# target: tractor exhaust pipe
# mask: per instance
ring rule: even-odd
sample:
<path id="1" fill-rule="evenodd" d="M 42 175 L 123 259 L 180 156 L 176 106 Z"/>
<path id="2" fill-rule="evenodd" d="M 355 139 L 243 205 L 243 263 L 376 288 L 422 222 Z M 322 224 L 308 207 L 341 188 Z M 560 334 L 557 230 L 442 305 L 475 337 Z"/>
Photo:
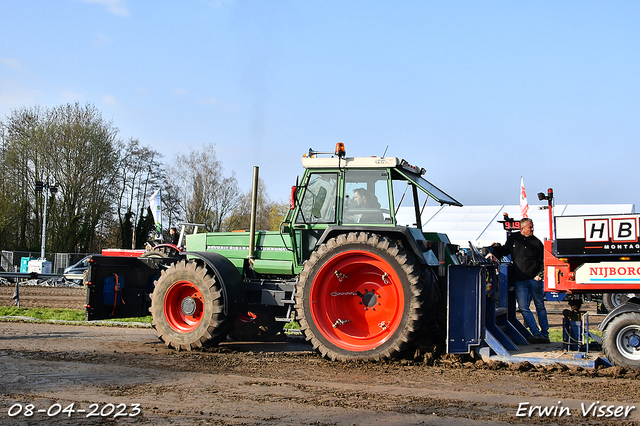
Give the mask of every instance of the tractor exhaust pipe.
<path id="1" fill-rule="evenodd" d="M 248 257 L 251 267 L 253 266 L 253 262 L 255 258 L 255 243 L 256 229 L 257 207 L 258 190 L 259 178 L 259 167 L 254 165 L 253 172 L 253 181 L 252 188 L 251 205 L 250 228 L 249 252 Z"/>

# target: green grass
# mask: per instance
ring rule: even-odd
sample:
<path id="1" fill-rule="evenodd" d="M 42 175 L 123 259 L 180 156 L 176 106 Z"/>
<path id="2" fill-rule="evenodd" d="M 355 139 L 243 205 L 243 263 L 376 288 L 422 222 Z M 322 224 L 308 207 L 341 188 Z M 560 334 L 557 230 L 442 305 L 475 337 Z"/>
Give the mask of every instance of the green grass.
<path id="1" fill-rule="evenodd" d="M 85 317 L 85 310 L 67 309 L 37 308 L 24 308 L 1 306 L 0 309 L 0 316 L 20 316 L 38 319 L 41 320 L 52 320 L 75 321 L 83 321 Z"/>
<path id="2" fill-rule="evenodd" d="M 562 336 L 562 330 L 560 329 L 554 328 L 550 328 L 549 331 L 549 339 L 553 342 L 561 342 L 563 341 Z"/>
<path id="3" fill-rule="evenodd" d="M 152 316 L 148 315 L 150 316 L 141 317 L 129 318 L 117 319 L 112 320 L 118 322 L 135 323 L 146 323 L 151 324 L 152 320 Z"/>
<path id="4" fill-rule="evenodd" d="M 292 322 L 289 322 L 284 325 L 284 329 L 290 329 L 294 330 L 296 329 L 300 329 L 301 327 L 299 323 L 295 321 L 290 321 Z"/>
<path id="5" fill-rule="evenodd" d="M 301 326 L 300 325 L 297 321 L 292 321 L 284 324 L 284 334 L 287 335 L 299 335 L 300 333 Z"/>
<path id="6" fill-rule="evenodd" d="M 32 318 L 36 320 L 43 321 L 55 320 L 62 321 L 73 321 L 80 322 L 85 320 L 85 310 L 79 309 L 64 309 L 42 308 L 22 308 L 7 306 L 0 306 L 0 317 L 11 316 L 16 316 Z M 138 323 L 151 323 L 151 316 L 147 316 L 146 317 L 134 318 L 114 319 L 113 322 Z"/>
<path id="7" fill-rule="evenodd" d="M 53 320 L 64 321 L 81 322 L 85 320 L 85 310 L 79 309 L 64 309 L 42 308 L 20 308 L 9 306 L 0 306 L 0 317 L 14 316 L 32 318 L 38 321 L 46 321 Z M 145 316 L 147 317 L 116 319 L 112 321 L 122 323 L 143 323 L 150 324 L 152 320 L 152 316 Z M 562 327 L 554 327 L 549 330 L 549 337 L 552 342 L 562 342 Z M 295 330 L 301 328 L 298 322 L 292 321 L 284 325 L 284 330 Z M 601 332 L 593 327 L 591 327 L 591 332 L 597 336 L 601 336 Z"/>
<path id="8" fill-rule="evenodd" d="M 562 328 L 560 327 L 555 328 L 555 327 L 549 329 L 549 337 L 552 342 L 562 342 L 563 340 L 563 335 Z M 596 327 L 590 327 L 589 331 L 593 334 L 599 336 L 597 337 L 601 337 L 601 332 L 599 329 L 598 331 Z"/>

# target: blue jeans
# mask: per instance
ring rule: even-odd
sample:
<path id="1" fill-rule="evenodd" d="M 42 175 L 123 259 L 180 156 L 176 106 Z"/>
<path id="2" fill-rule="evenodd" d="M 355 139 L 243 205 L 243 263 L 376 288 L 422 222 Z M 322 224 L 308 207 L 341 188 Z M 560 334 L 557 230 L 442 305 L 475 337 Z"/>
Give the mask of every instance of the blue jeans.
<path id="1" fill-rule="evenodd" d="M 548 339 L 549 335 L 548 330 L 549 328 L 547 314 L 544 302 L 544 286 L 542 280 L 529 279 L 531 280 L 519 281 L 515 281 L 515 293 L 519 308 L 521 311 L 526 325 L 534 336 L 542 336 Z M 538 328 L 535 318 L 530 309 L 531 300 L 533 300 L 540 328 Z"/>

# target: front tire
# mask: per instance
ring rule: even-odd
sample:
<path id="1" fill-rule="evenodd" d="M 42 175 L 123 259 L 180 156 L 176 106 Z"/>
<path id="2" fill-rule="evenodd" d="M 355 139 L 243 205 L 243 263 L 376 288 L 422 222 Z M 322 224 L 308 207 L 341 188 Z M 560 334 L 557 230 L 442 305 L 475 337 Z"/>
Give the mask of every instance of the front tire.
<path id="1" fill-rule="evenodd" d="M 632 297 L 638 297 L 638 294 L 632 293 L 604 293 L 603 296 L 602 304 L 606 310 L 606 312 L 611 312 L 617 307 L 625 303 Z"/>
<path id="2" fill-rule="evenodd" d="M 321 355 L 332 360 L 370 360 L 375 361 L 394 357 L 412 345 L 422 323 L 422 300 L 425 293 L 425 281 L 412 256 L 386 237 L 366 232 L 342 234 L 329 240 L 312 253 L 301 274 L 296 299 L 297 316 L 305 337 Z"/>
<path id="3" fill-rule="evenodd" d="M 604 331 L 602 336 L 603 350 L 610 362 L 614 365 L 636 369 L 640 369 L 640 313 L 633 312 L 625 313 L 613 318 Z"/>
<path id="4" fill-rule="evenodd" d="M 189 350 L 218 344 L 226 335 L 228 331 L 228 321 L 224 313 L 224 307 L 223 294 L 215 276 L 201 263 L 192 260 L 178 262 L 162 272 L 160 278 L 156 281 L 151 303 L 152 325 L 156 329 L 158 336 L 168 347 Z"/>

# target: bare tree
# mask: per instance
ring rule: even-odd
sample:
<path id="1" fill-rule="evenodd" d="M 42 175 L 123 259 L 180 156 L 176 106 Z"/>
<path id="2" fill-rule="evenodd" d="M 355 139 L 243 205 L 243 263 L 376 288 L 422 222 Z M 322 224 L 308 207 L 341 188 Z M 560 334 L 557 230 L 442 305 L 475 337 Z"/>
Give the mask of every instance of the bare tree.
<path id="1" fill-rule="evenodd" d="M 86 251 L 94 245 L 95 231 L 101 219 L 111 211 L 116 173 L 115 167 L 120 143 L 117 138 L 117 129 L 109 122 L 103 120 L 99 111 L 93 106 L 88 104 L 82 107 L 78 103 L 63 105 L 48 111 L 46 135 L 44 143 L 45 150 L 43 174 L 41 180 L 50 180 L 58 186 L 59 190 L 52 211 L 56 231 L 53 235 L 52 244 L 58 251 Z"/>
<path id="2" fill-rule="evenodd" d="M 47 226 L 47 251 L 96 252 L 102 247 L 133 247 L 136 233 L 139 247 L 148 236 L 149 220 L 148 198 L 156 189 L 161 188 L 165 218 L 173 225 L 179 220 L 205 224 L 206 231 L 248 227 L 249 197 L 240 191 L 234 173 L 226 175 L 212 145 L 177 157 L 173 165 L 162 165 L 160 154 L 132 138 L 125 142 L 118 138 L 118 129 L 103 119 L 99 111 L 91 104 L 81 105 L 74 103 L 48 109 L 39 106 L 14 110 L 0 125 L 0 170 L 4 176 L 0 188 L 0 243 L 4 249 L 39 250 L 44 199 L 42 194 L 36 195 L 34 188 L 36 180 L 58 186 L 58 192 L 48 203 Z M 270 201 L 262 182 L 258 222 L 261 229 L 274 229 L 280 209 L 279 205 Z"/>
<path id="3" fill-rule="evenodd" d="M 168 175 L 171 180 L 171 185 L 181 201 L 180 211 L 184 213 L 186 221 L 196 223 L 204 223 L 206 231 L 217 231 L 221 230 L 223 222 L 228 215 L 236 208 L 241 196 L 235 176 L 224 176 L 221 162 L 217 160 L 215 150 L 212 145 L 205 145 L 201 152 L 192 150 L 186 155 L 178 156 L 175 161 L 176 165 Z"/>
<path id="4" fill-rule="evenodd" d="M 58 251 L 86 250 L 93 245 L 96 227 L 105 214 L 110 211 L 115 169 L 117 129 L 102 119 L 101 114 L 90 104 L 83 106 L 76 103 L 49 109 L 37 107 L 14 110 L 3 124 L 4 154 L 3 159 L 9 190 L 15 201 L 13 214 L 3 232 L 3 236 L 13 249 L 33 250 L 39 248 L 43 203 L 42 196 L 36 196 L 34 189 L 35 180 L 45 181 L 59 188 L 58 194 L 51 201 L 48 220 L 48 228 L 57 230 L 50 234 L 47 243 L 49 250 Z"/>
<path id="5" fill-rule="evenodd" d="M 160 153 L 145 146 L 140 146 L 138 139 L 131 139 L 123 147 L 119 161 L 117 179 L 118 197 L 116 210 L 120 228 L 120 247 L 129 248 L 141 247 L 144 241 L 135 241 L 134 224 L 145 221 L 146 207 L 149 197 L 162 180 L 163 167 L 159 160 L 162 156 Z"/>
<path id="6" fill-rule="evenodd" d="M 10 239 L 10 231 L 14 218 L 13 214 L 17 208 L 13 204 L 17 201 L 13 199 L 12 186 L 10 180 L 10 171 L 7 165 L 6 153 L 7 151 L 6 128 L 2 122 L 0 122 L 0 174 L 4 177 L 0 182 L 0 247 L 8 247 Z"/>
<path id="7" fill-rule="evenodd" d="M 258 191 L 256 215 L 256 228 L 260 230 L 278 230 L 281 223 L 288 208 L 288 204 L 275 202 L 270 200 L 264 182 L 260 177 L 258 185 Z M 242 195 L 239 203 L 233 211 L 225 221 L 223 229 L 227 231 L 240 230 L 248 230 L 250 227 L 251 205 L 251 195 L 252 191 L 251 189 Z"/>
<path id="8" fill-rule="evenodd" d="M 3 123 L 3 133 L 5 144 L 5 154 L 4 158 L 5 170 L 4 179 L 6 183 L 7 195 L 14 200 L 12 207 L 8 212 L 5 220 L 7 224 L 3 230 L 4 237 L 8 242 L 7 247 L 18 247 L 24 249 L 36 249 L 37 227 L 35 226 L 36 218 L 34 186 L 35 180 L 35 171 L 33 153 L 37 154 L 35 141 L 38 137 L 38 127 L 44 113 L 37 107 L 31 110 L 25 109 L 13 111 L 11 117 Z"/>
<path id="9" fill-rule="evenodd" d="M 168 166 L 167 174 L 164 177 L 164 182 L 161 186 L 162 190 L 162 194 L 163 216 L 167 221 L 166 233 L 164 235 L 166 241 L 168 241 L 169 234 L 168 229 L 173 226 L 176 226 L 177 222 L 185 217 L 182 209 L 181 196 L 180 191 L 174 185 L 168 177 L 174 171 Z"/>

